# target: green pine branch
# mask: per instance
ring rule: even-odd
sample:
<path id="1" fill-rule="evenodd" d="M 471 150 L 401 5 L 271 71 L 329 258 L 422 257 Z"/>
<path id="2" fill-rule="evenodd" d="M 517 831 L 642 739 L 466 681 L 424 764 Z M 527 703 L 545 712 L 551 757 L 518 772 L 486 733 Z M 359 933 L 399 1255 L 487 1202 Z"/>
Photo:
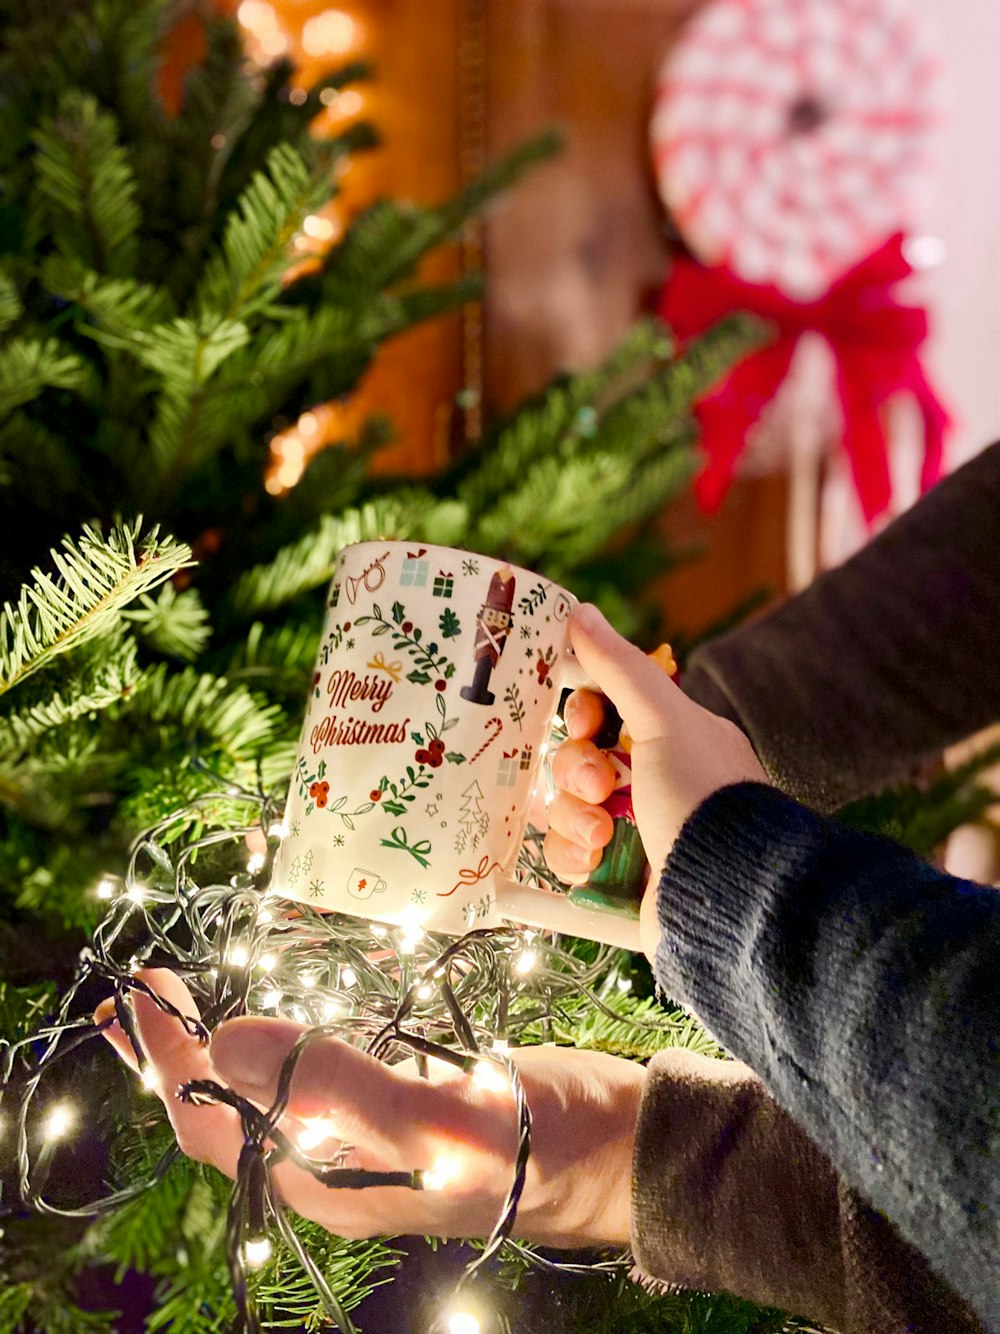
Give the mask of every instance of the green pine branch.
<path id="1" fill-rule="evenodd" d="M 0 347 L 0 421 L 14 412 L 17 408 L 34 400 L 46 389 L 83 390 L 88 382 L 87 371 L 81 358 L 54 338 L 21 337 L 12 339 Z"/>
<path id="2" fill-rule="evenodd" d="M 127 605 L 166 580 L 190 562 L 190 548 L 160 534 L 155 527 L 143 537 L 139 520 L 132 524 L 118 526 L 105 537 L 88 525 L 78 540 L 67 539 L 50 553 L 55 575 L 33 569 L 31 582 L 22 587 L 17 604 L 5 603 L 0 614 L 0 696 L 53 659 L 114 628 L 119 614 Z"/>
<path id="3" fill-rule="evenodd" d="M 75 255 L 99 272 L 127 274 L 134 260 L 135 240 L 141 217 L 136 198 L 136 183 L 129 157 L 120 141 L 117 119 L 88 92 L 71 87 L 62 94 L 55 116 L 44 118 L 35 134 L 38 209 L 60 252 Z"/>
<path id="4" fill-rule="evenodd" d="M 266 169 L 256 174 L 229 215 L 221 246 L 206 264 L 192 302 L 202 316 L 221 315 L 222 320 L 246 320 L 257 308 L 274 300 L 280 292 L 282 278 L 288 267 L 292 242 L 307 216 L 313 213 L 329 198 L 332 161 L 325 154 L 318 167 L 310 169 L 299 152 L 287 144 L 278 144 L 268 155 Z"/>
<path id="5" fill-rule="evenodd" d="M 251 568 L 239 578 L 228 599 L 230 615 L 244 620 L 263 615 L 297 599 L 304 593 L 326 585 L 332 577 L 339 551 L 346 545 L 377 539 L 391 540 L 407 538 L 412 531 L 417 506 L 413 499 L 386 496 L 336 515 L 325 515 L 315 530 L 280 551 L 272 561 Z"/>
<path id="6" fill-rule="evenodd" d="M 64 659 L 58 664 L 63 670 L 50 669 L 36 676 L 19 690 L 12 709 L 0 719 L 0 750 L 9 761 L 43 733 L 79 719 L 89 717 L 126 699 L 139 687 L 142 675 L 137 660 L 137 648 L 134 641 L 115 636 L 117 642 L 111 654 L 89 655 L 80 651 L 68 662 Z"/>

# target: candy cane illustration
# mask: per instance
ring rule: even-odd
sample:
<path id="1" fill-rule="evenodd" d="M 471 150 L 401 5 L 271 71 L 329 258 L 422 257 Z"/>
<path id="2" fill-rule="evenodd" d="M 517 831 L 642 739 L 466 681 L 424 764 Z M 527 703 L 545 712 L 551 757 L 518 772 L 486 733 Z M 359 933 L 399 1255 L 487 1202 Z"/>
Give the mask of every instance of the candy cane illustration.
<path id="1" fill-rule="evenodd" d="M 503 729 L 503 721 L 498 717 L 492 717 L 485 725 L 486 729 L 495 728 L 492 733 L 480 747 L 470 758 L 470 763 L 473 762 L 482 755 L 485 751 L 499 736 Z"/>

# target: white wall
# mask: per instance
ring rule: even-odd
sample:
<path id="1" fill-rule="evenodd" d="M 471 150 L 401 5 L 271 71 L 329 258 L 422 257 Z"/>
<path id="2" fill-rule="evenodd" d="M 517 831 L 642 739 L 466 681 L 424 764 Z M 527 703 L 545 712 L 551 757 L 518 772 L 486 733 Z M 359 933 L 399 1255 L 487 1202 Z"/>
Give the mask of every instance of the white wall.
<path id="1" fill-rule="evenodd" d="M 940 187 L 928 215 L 928 232 L 945 240 L 948 258 L 928 276 L 936 328 L 929 361 L 958 420 L 948 460 L 954 466 L 1000 436 L 1000 99 L 1000 4 L 991 0 L 913 0 L 929 16 L 949 71 L 946 95 L 951 120 L 943 132 Z"/>

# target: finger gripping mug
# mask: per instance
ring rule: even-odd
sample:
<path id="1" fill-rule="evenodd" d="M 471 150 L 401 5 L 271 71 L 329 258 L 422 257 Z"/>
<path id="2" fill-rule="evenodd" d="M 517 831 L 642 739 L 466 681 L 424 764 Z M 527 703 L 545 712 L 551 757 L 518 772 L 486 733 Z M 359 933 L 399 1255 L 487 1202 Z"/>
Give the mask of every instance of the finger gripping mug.
<path id="1" fill-rule="evenodd" d="M 272 889 L 294 900 L 385 922 L 454 934 L 511 921 L 576 934 L 638 951 L 637 903 L 609 912 L 514 876 L 529 812 L 563 688 L 589 684 L 579 669 L 569 643 L 568 620 L 575 598 L 548 580 L 499 560 L 450 548 L 386 541 L 347 546 L 338 558 L 285 817 L 286 835 L 276 858 Z"/>

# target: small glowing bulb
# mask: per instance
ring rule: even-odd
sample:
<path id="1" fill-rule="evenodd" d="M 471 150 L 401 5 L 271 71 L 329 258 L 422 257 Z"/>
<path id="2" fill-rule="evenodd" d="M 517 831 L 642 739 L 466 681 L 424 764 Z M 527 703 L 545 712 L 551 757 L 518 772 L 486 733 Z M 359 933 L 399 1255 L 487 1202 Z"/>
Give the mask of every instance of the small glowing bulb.
<path id="1" fill-rule="evenodd" d="M 75 1122 L 75 1113 L 72 1107 L 66 1103 L 59 1103 L 52 1107 L 47 1116 L 42 1128 L 43 1138 L 48 1142 L 54 1142 L 65 1136 Z"/>
<path id="2" fill-rule="evenodd" d="M 426 1170 L 422 1174 L 422 1185 L 424 1190 L 435 1191 L 442 1190 L 459 1176 L 459 1165 L 454 1156 L 446 1155 L 441 1155 L 435 1162 L 431 1168 Z"/>
<path id="3" fill-rule="evenodd" d="M 349 50 L 355 38 L 356 24 L 349 15 L 334 9 L 327 9 L 306 22 L 302 31 L 302 45 L 307 55 L 318 56 L 326 54 L 343 55 Z"/>
<path id="4" fill-rule="evenodd" d="M 344 1011 L 344 1007 L 338 1000 L 331 998 L 325 1002 L 322 1008 L 322 1013 L 325 1020 L 330 1021 L 342 1014 Z"/>
<path id="5" fill-rule="evenodd" d="M 280 1005 L 281 999 L 281 992 L 276 988 L 270 988 L 261 994 L 261 1003 L 264 1008 L 276 1008 Z"/>
<path id="6" fill-rule="evenodd" d="M 148 891 L 146 886 L 138 882 L 132 884 L 127 892 L 127 897 L 133 902 L 137 904 L 143 902 L 146 897 Z"/>
<path id="7" fill-rule="evenodd" d="M 303 220 L 302 228 L 305 234 L 313 239 L 328 240 L 334 236 L 335 230 L 335 224 L 331 219 L 318 215 L 309 215 Z"/>
<path id="8" fill-rule="evenodd" d="M 448 1319 L 447 1334 L 480 1334 L 481 1330 L 480 1323 L 476 1316 L 469 1312 L 457 1312 L 450 1315 Z"/>
<path id="9" fill-rule="evenodd" d="M 288 835 L 288 826 L 284 821 L 274 823 L 270 825 L 267 831 L 268 837 L 283 839 Z"/>
<path id="10" fill-rule="evenodd" d="M 631 979 L 619 975 L 616 979 L 616 986 L 620 993 L 626 993 L 630 991 L 632 987 Z"/>
<path id="11" fill-rule="evenodd" d="M 372 935 L 381 938 L 388 936 L 388 928 L 381 924 L 376 923 L 371 925 L 371 931 Z"/>
<path id="12" fill-rule="evenodd" d="M 103 877 L 97 884 L 95 892 L 97 898 L 103 900 L 111 900 L 115 895 L 117 886 L 115 880 L 109 877 Z"/>
<path id="13" fill-rule="evenodd" d="M 232 946 L 227 956 L 227 963 L 233 966 L 241 967 L 247 964 L 249 960 L 249 952 L 246 946 L 242 944 L 237 944 Z"/>
<path id="14" fill-rule="evenodd" d="M 248 857 L 246 865 L 248 872 L 252 875 L 257 874 L 264 866 L 266 862 L 266 854 L 261 852 L 254 852 Z"/>
<path id="15" fill-rule="evenodd" d="M 420 999 L 425 1000 L 430 999 L 433 995 L 433 987 L 428 983 L 424 983 L 416 990 L 416 996 Z"/>
<path id="16" fill-rule="evenodd" d="M 515 968 L 518 973 L 524 975 L 530 972 L 537 965 L 538 959 L 537 953 L 533 950 L 525 949 L 517 958 L 515 962 Z"/>
<path id="17" fill-rule="evenodd" d="M 258 962 L 258 966 L 263 970 L 267 972 L 272 971 L 276 963 L 276 956 L 270 952 L 261 956 Z"/>
<path id="18" fill-rule="evenodd" d="M 258 921 L 265 923 L 270 923 L 273 919 L 273 914 L 269 908 L 263 907 L 258 910 Z"/>
<path id="19" fill-rule="evenodd" d="M 509 1043 L 507 1039 L 496 1038 L 491 1042 L 492 1050 L 499 1052 L 505 1052 L 509 1050 Z"/>
<path id="20" fill-rule="evenodd" d="M 272 1251 L 270 1240 L 265 1237 L 250 1239 L 244 1244 L 244 1257 L 246 1265 L 252 1269 L 259 1269 L 267 1262 L 271 1255 Z"/>
<path id="21" fill-rule="evenodd" d="M 353 968 L 346 966 L 341 971 L 341 981 L 344 986 L 351 987 L 357 983 L 357 975 Z"/>
<path id="22" fill-rule="evenodd" d="M 415 923 L 410 922 L 404 926 L 404 931 L 399 943 L 399 953 L 408 955 L 413 953 L 424 935 L 423 929 Z"/>
<path id="23" fill-rule="evenodd" d="M 476 1063 L 472 1073 L 473 1080 L 480 1089 L 490 1092 L 503 1092 L 507 1090 L 510 1082 L 498 1066 L 486 1060 L 481 1060 Z"/>
<path id="24" fill-rule="evenodd" d="M 317 979 L 315 974 L 310 973 L 306 974 L 302 974 L 300 979 L 303 987 L 307 989 L 311 989 L 315 987 L 317 983 Z"/>
<path id="25" fill-rule="evenodd" d="M 321 1118 L 305 1118 L 302 1130 L 298 1133 L 296 1143 L 303 1152 L 307 1152 L 335 1136 L 335 1128 L 329 1120 Z"/>
<path id="26" fill-rule="evenodd" d="M 146 1065 L 141 1072 L 140 1078 L 143 1088 L 150 1092 L 155 1091 L 159 1088 L 159 1078 L 157 1072 L 153 1067 Z"/>
<path id="27" fill-rule="evenodd" d="M 342 92 L 338 98 L 336 104 L 338 113 L 348 117 L 357 113 L 363 108 L 363 98 L 361 93 L 353 89 L 349 89 Z"/>

